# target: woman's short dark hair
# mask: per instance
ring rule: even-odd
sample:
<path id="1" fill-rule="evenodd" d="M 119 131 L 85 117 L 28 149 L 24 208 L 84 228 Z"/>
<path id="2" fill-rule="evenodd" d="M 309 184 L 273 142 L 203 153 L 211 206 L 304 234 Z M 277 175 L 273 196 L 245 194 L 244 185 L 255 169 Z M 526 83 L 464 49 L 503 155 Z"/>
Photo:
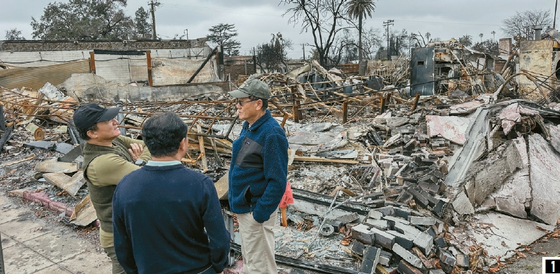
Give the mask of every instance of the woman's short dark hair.
<path id="1" fill-rule="evenodd" d="M 173 156 L 178 151 L 180 143 L 186 136 L 188 128 L 187 126 L 177 114 L 170 112 L 166 112 L 151 117 L 147 119 L 142 128 L 142 138 L 152 155 L 156 157 L 169 156 Z"/>
<path id="2" fill-rule="evenodd" d="M 94 131 L 98 130 L 97 123 L 91 126 L 91 127 L 84 131 L 82 131 L 77 128 L 80 138 L 81 138 L 86 141 L 90 139 L 90 138 L 87 134 L 88 131 L 90 130 Z"/>

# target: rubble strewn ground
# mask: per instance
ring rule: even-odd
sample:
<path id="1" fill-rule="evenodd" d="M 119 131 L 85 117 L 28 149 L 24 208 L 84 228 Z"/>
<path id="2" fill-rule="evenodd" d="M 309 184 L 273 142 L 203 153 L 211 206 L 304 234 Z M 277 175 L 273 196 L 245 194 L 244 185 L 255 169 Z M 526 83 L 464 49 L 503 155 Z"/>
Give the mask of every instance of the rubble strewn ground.
<path id="1" fill-rule="evenodd" d="M 391 71 L 373 73 L 372 77 L 349 76 L 337 70 L 327 71 L 314 62 L 288 74 L 255 74 L 248 78 L 259 78 L 269 84 L 274 96 L 270 104 L 271 112 L 286 131 L 290 145 L 289 181 L 294 191 L 294 203 L 287 208 L 288 226 L 275 229 L 277 260 L 289 273 L 389 273 L 395 270 L 401 273 L 457 273 L 488 272 L 521 273 L 515 259 L 536 255 L 557 256 L 560 251 L 557 244 L 551 244 L 554 254 L 538 251 L 543 244 L 559 242 L 560 234 L 557 225 L 560 218 L 560 179 L 557 175 L 560 165 L 560 110 L 554 90 L 543 93 L 539 100 L 527 100 L 519 88 L 492 72 L 492 81 L 476 78 L 453 81 L 447 79 L 434 90 L 436 94 L 410 96 L 410 89 L 400 86 L 403 82 L 402 68 L 394 68 L 394 82 L 374 75 L 390 75 Z M 38 91 L 0 88 L 5 125 L 0 132 L 3 138 L 0 162 L 0 188 L 4 192 L 30 200 L 37 217 L 47 217 L 71 228 L 78 233 L 91 235 L 96 228 L 87 205 L 87 189 L 79 175 L 80 156 L 71 151 L 81 143 L 68 119 L 82 98 L 74 98 L 67 91 L 73 86 L 66 82 L 64 91 L 48 85 Z M 210 176 L 216 183 L 220 197 L 225 200 L 219 187 L 229 165 L 231 144 L 239 132 L 241 123 L 236 119 L 234 102 L 219 92 L 187 96 L 177 101 L 119 101 L 123 131 L 134 138 L 140 138 L 139 129 L 146 118 L 159 111 L 172 111 L 180 115 L 189 126 L 190 151 L 183 160 L 186 165 Z M 462 67 L 453 53 L 461 48 L 452 41 L 435 47 L 447 47 L 438 61 L 453 69 Z M 467 72 L 489 74 L 489 69 L 469 66 Z M 481 56 L 472 52 L 462 61 L 469 65 Z M 235 230 L 232 216 L 224 200 L 224 208 Z M 225 272 L 239 273 L 239 263 Z M 103 104 L 114 104 L 109 98 Z"/>

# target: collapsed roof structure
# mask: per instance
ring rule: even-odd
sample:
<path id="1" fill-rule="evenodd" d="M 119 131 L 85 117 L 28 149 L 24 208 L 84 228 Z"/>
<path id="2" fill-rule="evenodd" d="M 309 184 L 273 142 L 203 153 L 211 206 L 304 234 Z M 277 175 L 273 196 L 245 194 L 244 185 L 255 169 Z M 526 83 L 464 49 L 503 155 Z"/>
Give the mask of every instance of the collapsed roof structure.
<path id="1" fill-rule="evenodd" d="M 80 171 L 80 141 L 70 120 L 73 110 L 82 102 L 94 101 L 122 107 L 119 119 L 123 133 L 141 139 L 139 130 L 145 119 L 158 112 L 174 111 L 189 125 L 190 150 L 182 162 L 213 177 L 221 200 L 227 199 L 227 172 L 232 142 L 240 131 L 235 104 L 226 94 L 248 78 L 259 78 L 271 87 L 270 110 L 287 133 L 290 145 L 289 180 L 294 192 L 294 204 L 288 207 L 289 226 L 276 228 L 277 261 L 292 268 L 323 273 L 387 273 L 395 269 L 401 273 L 445 273 L 497 269 L 507 259 L 518 255 L 518 249 L 554 232 L 560 213 L 556 210 L 560 204 L 560 179 L 555 173 L 560 164 L 560 107 L 557 95 L 559 61 L 556 52 L 559 47 L 554 30 L 548 40 L 523 41 L 518 52 L 502 46 L 505 58 L 472 51 L 453 40 L 435 43 L 412 51 L 411 59 L 382 63 L 369 61 L 368 76 L 350 76 L 335 68 L 327 70 L 313 60 L 286 73 L 247 73 L 247 62 L 241 65 L 238 81 L 223 81 L 226 69 L 216 52 L 202 45 L 199 50 L 162 50 L 123 50 L 82 52 L 83 61 L 51 60 L 60 64 L 29 68 L 13 68 L 18 61 L 9 62 L 6 52 L 0 52 L 5 69 L 0 74 L 0 147 L 2 155 L 0 177 L 6 190 L 31 200 L 40 193 L 54 201 L 54 209 L 68 214 L 68 223 L 86 227 L 95 221 Z M 63 80 L 31 89 L 13 87 L 27 81 L 36 82 L 52 75 L 62 75 Z M 235 236 L 233 218 L 225 207 L 228 226 Z M 77 64 L 85 68 L 73 72 Z M 69 195 L 57 196 L 62 190 Z"/>

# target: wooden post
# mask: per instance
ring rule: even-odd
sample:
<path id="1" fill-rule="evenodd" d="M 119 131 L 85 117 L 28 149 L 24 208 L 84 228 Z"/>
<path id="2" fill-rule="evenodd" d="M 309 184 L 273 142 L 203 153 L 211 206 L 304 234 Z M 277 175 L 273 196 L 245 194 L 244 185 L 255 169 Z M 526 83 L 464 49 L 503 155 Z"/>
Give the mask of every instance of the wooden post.
<path id="1" fill-rule="evenodd" d="M 203 173 L 205 173 L 208 171 L 208 167 L 207 160 L 205 153 L 204 141 L 204 137 L 199 135 L 198 138 L 199 147 L 201 156 L 202 163 Z M 197 133 L 202 133 L 202 131 L 201 126 L 197 124 Z"/>
<path id="2" fill-rule="evenodd" d="M 347 122 L 348 114 L 348 100 L 345 100 L 343 103 L 342 107 L 343 115 L 343 119 L 342 123 L 345 124 Z"/>
<path id="3" fill-rule="evenodd" d="M 289 116 L 286 112 L 283 117 L 283 119 L 281 123 L 281 126 L 283 130 L 285 125 L 285 124 Z"/>
<path id="4" fill-rule="evenodd" d="M 148 70 L 148 83 L 151 88 L 153 86 L 152 69 L 151 55 L 151 51 L 147 50 L 149 51 L 146 51 L 147 66 Z"/>
<path id="5" fill-rule="evenodd" d="M 380 102 L 380 114 L 383 114 L 385 111 L 385 97 L 381 97 Z"/>
<path id="6" fill-rule="evenodd" d="M 293 114 L 294 122 L 299 123 L 300 119 L 299 106 L 299 100 L 297 99 L 294 100 L 293 109 Z"/>
<path id="7" fill-rule="evenodd" d="M 90 73 L 96 74 L 95 61 L 95 57 L 93 56 L 95 56 L 94 52 L 90 52 Z"/>
<path id="8" fill-rule="evenodd" d="M 417 107 L 418 102 L 420 97 L 420 93 L 416 93 L 413 105 L 411 111 L 414 111 Z"/>

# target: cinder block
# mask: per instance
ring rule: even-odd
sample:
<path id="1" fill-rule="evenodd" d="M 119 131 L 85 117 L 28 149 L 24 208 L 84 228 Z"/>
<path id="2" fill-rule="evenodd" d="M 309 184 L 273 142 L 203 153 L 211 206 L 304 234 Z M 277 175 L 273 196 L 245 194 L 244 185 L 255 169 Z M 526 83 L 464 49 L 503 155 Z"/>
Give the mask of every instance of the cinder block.
<path id="1" fill-rule="evenodd" d="M 424 231 L 424 232 L 429 234 L 430 235 L 435 238 L 437 235 L 436 231 L 433 226 L 430 226 L 429 228 Z"/>
<path id="2" fill-rule="evenodd" d="M 421 231 L 411 226 L 401 223 L 395 223 L 395 227 L 394 225 L 395 230 L 399 232 L 409 236 L 413 238 L 416 238 L 421 232 Z"/>
<path id="3" fill-rule="evenodd" d="M 381 251 L 379 263 L 384 266 L 390 266 L 391 261 L 392 257 L 393 254 L 389 252 L 382 250 Z"/>
<path id="4" fill-rule="evenodd" d="M 395 208 L 391 206 L 386 206 L 381 208 L 375 209 L 380 212 L 385 216 L 394 216 L 395 214 Z"/>
<path id="5" fill-rule="evenodd" d="M 364 202 L 367 205 L 371 207 L 377 208 L 382 207 L 386 205 L 386 200 L 384 199 L 378 199 L 374 200 L 368 200 Z"/>
<path id="6" fill-rule="evenodd" d="M 443 212 L 447 203 L 442 200 L 438 200 L 435 206 L 433 206 L 432 211 L 433 212 L 438 216 L 441 217 L 443 214 Z"/>
<path id="7" fill-rule="evenodd" d="M 415 225 L 430 226 L 435 224 L 436 223 L 436 219 L 432 217 L 424 217 L 414 216 L 410 216 L 408 219 L 411 224 Z"/>
<path id="8" fill-rule="evenodd" d="M 441 235 L 437 236 L 434 240 L 434 241 L 438 247 L 443 248 L 447 247 L 447 244 L 443 236 L 444 235 Z"/>
<path id="9" fill-rule="evenodd" d="M 422 263 L 420 259 L 415 255 L 404 248 L 398 244 L 395 243 L 392 248 L 392 251 L 399 256 L 405 261 L 409 263 L 413 266 L 417 268 L 421 268 L 422 267 Z"/>
<path id="10" fill-rule="evenodd" d="M 364 254 L 361 267 L 360 272 L 373 274 L 375 271 L 376 267 L 379 262 L 379 261 L 381 250 L 380 248 L 370 246 L 369 245 L 364 252 Z"/>
<path id="11" fill-rule="evenodd" d="M 408 189 L 407 191 L 412 195 L 417 205 L 421 206 L 421 207 L 425 208 L 429 205 L 429 201 L 427 197 L 426 197 L 418 191 L 414 189 Z"/>
<path id="12" fill-rule="evenodd" d="M 379 220 L 383 217 L 383 213 L 380 212 L 380 211 L 373 209 L 368 212 L 368 218 L 373 219 Z"/>
<path id="13" fill-rule="evenodd" d="M 405 191 L 402 191 L 397 198 L 397 200 L 395 201 L 402 203 L 406 203 L 413 198 L 411 194 Z"/>
<path id="14" fill-rule="evenodd" d="M 365 222 L 365 224 L 369 225 L 376 228 L 383 230 L 387 230 L 389 226 L 389 224 L 387 220 L 381 220 L 371 219 L 367 219 Z"/>
<path id="15" fill-rule="evenodd" d="M 395 210 L 395 214 L 396 216 L 404 219 L 404 220 L 408 220 L 409 217 L 412 211 L 412 210 L 408 208 L 396 207 Z"/>
<path id="16" fill-rule="evenodd" d="M 351 253 L 356 256 L 363 257 L 363 253 L 365 248 L 364 244 L 363 244 L 359 241 L 353 241 L 351 247 Z"/>
<path id="17" fill-rule="evenodd" d="M 439 248 L 439 257 L 440 261 L 450 267 L 451 267 L 455 266 L 456 262 L 456 259 L 454 255 L 449 252 L 441 248 Z"/>
<path id="18" fill-rule="evenodd" d="M 422 232 L 416 236 L 414 240 L 414 244 L 419 248 L 420 248 L 425 255 L 429 255 L 433 246 L 433 237 L 426 233 Z"/>
<path id="19" fill-rule="evenodd" d="M 469 267 L 469 255 L 467 254 L 459 253 L 455 256 L 456 258 L 456 264 L 461 267 Z"/>
<path id="20" fill-rule="evenodd" d="M 399 223 L 407 225 L 410 223 L 406 220 L 398 217 L 390 216 L 385 216 L 382 218 L 388 221 L 389 221 L 389 226 L 394 228 L 396 223 Z"/>
<path id="21" fill-rule="evenodd" d="M 395 236 L 395 242 L 402 246 L 404 248 L 408 250 L 412 248 L 413 246 L 413 244 L 414 238 L 393 230 L 389 230 L 386 232 L 394 236 Z"/>
<path id="22" fill-rule="evenodd" d="M 343 223 L 339 221 L 334 220 L 329 223 L 335 230 L 335 232 L 341 231 L 340 230 L 344 225 Z"/>
<path id="23" fill-rule="evenodd" d="M 343 224 L 345 224 L 353 222 L 359 219 L 360 217 L 358 213 L 354 212 L 351 213 L 343 216 L 340 216 L 334 219 L 334 221 L 338 221 L 342 223 Z"/>
<path id="24" fill-rule="evenodd" d="M 433 195 L 438 194 L 440 189 L 441 188 L 440 183 L 435 183 L 423 181 L 422 181 L 418 183 L 418 186 L 425 191 Z"/>
<path id="25" fill-rule="evenodd" d="M 359 225 L 354 226 L 351 228 L 351 232 L 352 238 L 353 238 L 362 242 L 366 244 L 373 245 L 375 239 L 374 234 L 367 225 L 363 224 L 359 224 Z"/>
<path id="26" fill-rule="evenodd" d="M 379 245 L 385 248 L 390 249 L 392 249 L 391 248 L 395 242 L 395 236 L 392 235 L 384 231 L 374 228 L 370 229 L 374 234 L 374 238 L 375 238 L 374 242 Z"/>
<path id="27" fill-rule="evenodd" d="M 422 274 L 422 272 L 420 270 L 406 262 L 405 260 L 401 260 L 399 263 L 397 270 L 399 273 L 406 274 Z"/>

